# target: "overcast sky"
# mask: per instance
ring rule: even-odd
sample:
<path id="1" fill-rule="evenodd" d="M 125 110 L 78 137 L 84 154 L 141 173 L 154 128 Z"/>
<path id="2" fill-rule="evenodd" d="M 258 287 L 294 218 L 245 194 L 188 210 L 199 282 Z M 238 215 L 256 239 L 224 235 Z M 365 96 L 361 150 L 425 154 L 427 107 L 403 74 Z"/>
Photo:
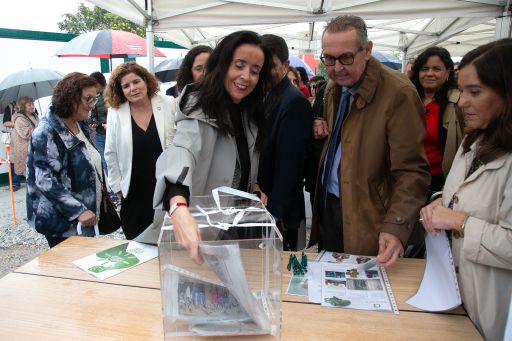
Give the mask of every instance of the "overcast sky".
<path id="1" fill-rule="evenodd" d="M 57 22 L 61 21 L 63 13 L 76 13 L 80 2 L 87 4 L 89 3 L 85 1 L 69 0 L 3 0 L 1 5 L 0 18 L 0 27 L 5 28 L 59 32 Z"/>
<path id="2" fill-rule="evenodd" d="M 9 73 L 28 68 L 49 68 L 58 70 L 64 73 L 75 71 L 90 73 L 100 69 L 100 62 L 98 58 L 82 58 L 78 57 L 66 58 L 59 58 L 52 55 L 65 43 L 59 42 L 51 42 L 14 39 L 0 39 L 0 48 L 2 54 L 0 66 L 0 83 Z M 69 0 L 2 0 L 0 14 L 0 28 L 17 29 L 53 32 L 60 32 L 57 23 L 63 20 L 63 14 L 68 13 L 76 14 L 80 2 L 92 7 L 87 1 Z M 187 50 L 178 51 L 170 49 L 160 49 L 166 56 L 171 58 L 183 55 Z M 147 66 L 147 58 L 136 58 L 142 66 Z M 114 59 L 113 66 L 123 62 L 123 59 Z M 165 58 L 155 58 L 156 65 Z"/>

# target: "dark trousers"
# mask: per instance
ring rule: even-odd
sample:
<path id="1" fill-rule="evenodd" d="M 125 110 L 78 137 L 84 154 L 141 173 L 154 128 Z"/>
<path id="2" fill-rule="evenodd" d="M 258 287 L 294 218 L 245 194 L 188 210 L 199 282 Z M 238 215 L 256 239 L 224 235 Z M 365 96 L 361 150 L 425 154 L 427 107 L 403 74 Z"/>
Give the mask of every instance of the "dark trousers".
<path id="1" fill-rule="evenodd" d="M 286 251 L 297 251 L 298 228 L 298 227 L 294 226 L 290 229 L 288 225 L 287 227 L 284 222 L 281 220 L 277 222 L 277 226 L 283 236 L 283 250 Z"/>
<path id="2" fill-rule="evenodd" d="M 323 250 L 335 252 L 344 252 L 343 233 L 343 224 L 341 210 L 341 200 L 331 193 L 327 193 L 326 206 L 324 209 L 319 208 L 319 224 L 321 237 L 319 241 L 319 251 Z"/>
<path id="3" fill-rule="evenodd" d="M 439 174 L 435 175 L 432 175 L 431 180 L 430 188 L 431 194 L 436 193 L 434 192 L 442 191 L 443 187 L 444 187 L 445 179 L 443 174 Z"/>
<path id="4" fill-rule="evenodd" d="M 12 182 L 12 186 L 15 187 L 19 188 L 21 185 L 21 180 L 20 176 L 16 174 L 14 169 L 14 165 L 11 161 L 10 165 L 11 169 Z"/>
<path id="5" fill-rule="evenodd" d="M 68 238 L 66 237 L 54 237 L 47 235 L 45 235 L 45 237 L 47 240 L 49 247 L 52 248 L 58 244 L 62 242 Z"/>

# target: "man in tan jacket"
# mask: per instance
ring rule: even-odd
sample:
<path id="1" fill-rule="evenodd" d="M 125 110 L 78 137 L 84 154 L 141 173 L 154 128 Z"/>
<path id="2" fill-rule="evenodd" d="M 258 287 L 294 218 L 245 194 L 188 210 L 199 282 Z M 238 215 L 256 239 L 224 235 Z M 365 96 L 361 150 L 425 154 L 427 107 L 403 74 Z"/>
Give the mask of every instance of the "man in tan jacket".
<path id="1" fill-rule="evenodd" d="M 366 25 L 360 17 L 344 16 L 333 19 L 325 28 L 322 39 L 322 60 L 331 79 L 325 90 L 324 101 L 324 121 L 316 120 L 313 129 L 314 137 L 318 139 L 326 137 L 319 166 L 310 246 L 319 241 L 319 249 L 365 255 L 378 255 L 378 263 L 384 267 L 393 264 L 400 255 L 417 221 L 419 210 L 426 201 L 430 180 L 429 165 L 423 150 L 423 143 L 425 136 L 424 108 L 414 87 L 405 76 L 384 66 L 371 56 L 372 42 L 367 39 Z"/>

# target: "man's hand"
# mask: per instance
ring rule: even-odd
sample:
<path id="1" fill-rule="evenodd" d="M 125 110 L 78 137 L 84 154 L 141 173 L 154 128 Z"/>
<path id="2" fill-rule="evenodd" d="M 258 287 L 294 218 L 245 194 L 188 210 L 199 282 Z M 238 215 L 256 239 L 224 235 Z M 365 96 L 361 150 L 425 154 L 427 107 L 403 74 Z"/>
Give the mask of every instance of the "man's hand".
<path id="1" fill-rule="evenodd" d="M 400 255 L 403 251 L 403 247 L 401 241 L 395 236 L 389 233 L 381 232 L 379 236 L 379 252 L 377 256 L 377 260 L 379 265 L 384 267 L 388 267 L 392 265 L 398 259 Z"/>
<path id="2" fill-rule="evenodd" d="M 265 207 L 268 203 L 268 197 L 261 189 L 258 183 L 256 183 L 252 185 L 251 189 L 251 193 L 258 195 L 258 196 Z"/>
<path id="3" fill-rule="evenodd" d="M 313 135 L 314 139 L 323 139 L 328 136 L 328 131 L 327 122 L 322 118 L 316 118 L 313 122 Z"/>

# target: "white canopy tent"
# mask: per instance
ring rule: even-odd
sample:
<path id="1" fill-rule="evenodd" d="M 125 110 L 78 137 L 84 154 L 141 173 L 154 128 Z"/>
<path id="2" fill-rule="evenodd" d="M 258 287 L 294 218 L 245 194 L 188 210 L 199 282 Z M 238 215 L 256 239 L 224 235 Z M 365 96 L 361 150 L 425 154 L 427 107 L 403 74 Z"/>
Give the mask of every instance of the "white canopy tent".
<path id="1" fill-rule="evenodd" d="M 99 7 L 146 27 L 148 44 L 152 45 L 154 33 L 178 44 L 188 47 L 199 44 L 207 44 L 214 46 L 219 39 L 235 30 L 248 29 L 262 33 L 272 33 L 283 36 L 291 49 L 301 53 L 319 53 L 321 48 L 320 43 L 321 34 L 327 20 L 343 14 L 351 14 L 361 16 L 366 20 L 369 30 L 369 36 L 377 50 L 401 51 L 404 61 L 407 57 L 416 55 L 426 48 L 435 45 L 443 46 L 449 50 L 453 56 L 460 56 L 472 48 L 500 37 L 510 37 L 510 0 L 311 0 L 189 0 L 185 1 L 163 0 L 87 0 Z M 150 70 L 154 63 L 150 57 Z"/>

